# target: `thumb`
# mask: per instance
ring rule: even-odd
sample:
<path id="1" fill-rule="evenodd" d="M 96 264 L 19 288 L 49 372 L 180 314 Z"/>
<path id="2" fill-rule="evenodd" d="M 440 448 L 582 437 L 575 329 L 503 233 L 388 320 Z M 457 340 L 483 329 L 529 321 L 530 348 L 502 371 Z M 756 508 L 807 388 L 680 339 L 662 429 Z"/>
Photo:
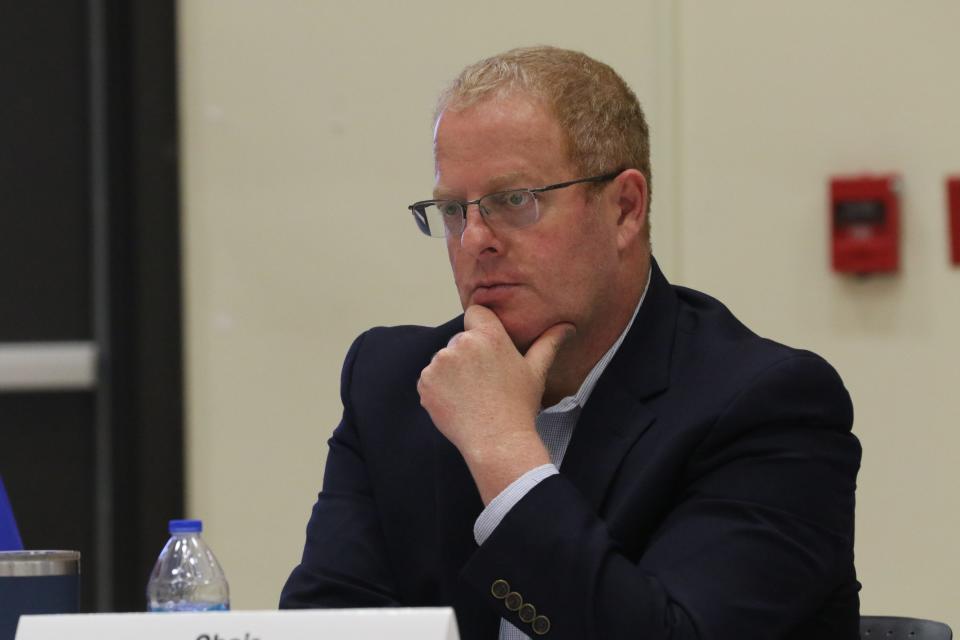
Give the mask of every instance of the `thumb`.
<path id="1" fill-rule="evenodd" d="M 541 380 L 546 380 L 548 373 L 561 346 L 577 333 L 574 325 L 567 323 L 560 323 L 551 327 L 539 336 L 526 352 L 524 358 L 533 371 L 538 375 Z"/>
<path id="2" fill-rule="evenodd" d="M 471 305 L 465 310 L 464 319 L 464 327 L 465 331 L 469 331 L 473 329 L 488 326 L 502 328 L 502 324 L 496 314 L 488 308 L 478 305 Z"/>

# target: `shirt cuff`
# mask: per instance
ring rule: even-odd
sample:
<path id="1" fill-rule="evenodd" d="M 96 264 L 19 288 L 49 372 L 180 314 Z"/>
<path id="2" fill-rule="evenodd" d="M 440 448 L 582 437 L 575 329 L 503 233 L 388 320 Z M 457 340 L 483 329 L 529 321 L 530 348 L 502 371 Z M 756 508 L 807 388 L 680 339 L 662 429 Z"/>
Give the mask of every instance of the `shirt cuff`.
<path id="1" fill-rule="evenodd" d="M 480 514 L 474 525 L 474 537 L 478 545 L 482 545 L 512 508 L 532 489 L 543 480 L 560 472 L 554 464 L 548 463 L 532 469 L 518 478 L 493 499 Z"/>

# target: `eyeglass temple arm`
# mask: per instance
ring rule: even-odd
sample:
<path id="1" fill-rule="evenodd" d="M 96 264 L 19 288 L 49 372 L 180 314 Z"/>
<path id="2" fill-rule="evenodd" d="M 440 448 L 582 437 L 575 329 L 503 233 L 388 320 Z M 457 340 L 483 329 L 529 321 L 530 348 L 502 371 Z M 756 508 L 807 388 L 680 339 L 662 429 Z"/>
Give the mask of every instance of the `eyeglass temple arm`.
<path id="1" fill-rule="evenodd" d="M 623 172 L 622 169 L 602 175 L 572 180 L 539 188 L 527 189 L 533 193 L 539 193 L 552 190 L 564 188 L 575 184 L 593 182 L 601 182 L 613 179 Z"/>

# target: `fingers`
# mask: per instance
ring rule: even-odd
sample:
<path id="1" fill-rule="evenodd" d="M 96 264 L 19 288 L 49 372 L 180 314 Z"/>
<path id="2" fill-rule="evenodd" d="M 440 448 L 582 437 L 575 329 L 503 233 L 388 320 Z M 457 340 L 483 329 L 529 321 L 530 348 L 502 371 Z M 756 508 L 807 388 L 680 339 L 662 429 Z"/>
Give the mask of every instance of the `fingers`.
<path id="1" fill-rule="evenodd" d="M 568 340 L 577 333 L 574 325 L 567 323 L 560 323 L 551 327 L 538 337 L 527 351 L 524 357 L 530 367 L 542 380 L 546 380 L 549 371 L 560 348 Z"/>

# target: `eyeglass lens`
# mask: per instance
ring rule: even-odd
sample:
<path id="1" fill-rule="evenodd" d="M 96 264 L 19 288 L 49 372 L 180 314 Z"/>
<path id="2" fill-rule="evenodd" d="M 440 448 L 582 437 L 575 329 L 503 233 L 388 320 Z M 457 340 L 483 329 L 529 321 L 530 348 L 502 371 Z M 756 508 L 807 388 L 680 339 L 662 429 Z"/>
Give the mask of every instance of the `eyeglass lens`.
<path id="1" fill-rule="evenodd" d="M 480 199 L 478 205 L 488 224 L 494 227 L 519 227 L 531 224 L 538 219 L 538 210 L 537 199 L 533 193 L 528 190 L 516 190 L 490 194 Z M 429 235 L 437 237 L 450 236 L 459 236 L 465 228 L 465 212 L 463 203 L 456 201 L 439 201 L 422 205 L 423 220 L 417 220 L 422 230 L 425 226 Z"/>

